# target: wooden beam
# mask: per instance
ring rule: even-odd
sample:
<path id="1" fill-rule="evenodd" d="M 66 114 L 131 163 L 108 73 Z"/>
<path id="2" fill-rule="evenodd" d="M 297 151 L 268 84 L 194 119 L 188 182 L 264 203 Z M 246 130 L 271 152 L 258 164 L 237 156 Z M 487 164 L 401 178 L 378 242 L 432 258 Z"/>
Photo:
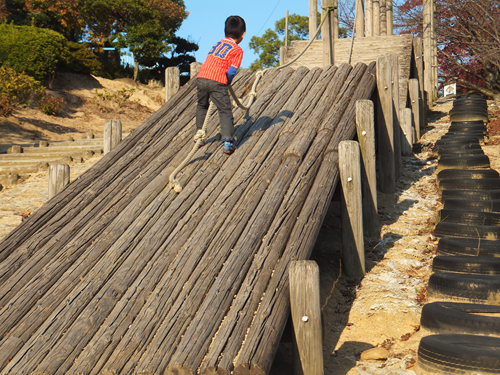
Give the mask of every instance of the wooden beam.
<path id="1" fill-rule="evenodd" d="M 319 268 L 315 261 L 301 261 L 292 261 L 289 268 L 290 298 L 291 313 L 294 331 L 301 367 L 301 372 L 305 375 L 324 375 L 323 362 L 322 329 L 320 301 L 320 291 Z"/>
<path id="2" fill-rule="evenodd" d="M 327 17 L 327 20 L 323 24 L 321 32 L 322 37 L 323 51 L 323 66 L 326 67 L 330 65 L 334 65 L 334 28 L 335 30 L 334 16 L 333 12 L 324 10 L 323 8 L 334 6 L 334 0 L 322 0 L 322 18 Z"/>
<path id="3" fill-rule="evenodd" d="M 395 193 L 395 167 L 394 144 L 393 106 L 392 97 L 392 64 L 390 55 L 386 55 L 377 57 L 377 86 L 378 90 L 377 111 L 378 156 L 380 181 L 380 190 L 384 193 Z"/>
<path id="4" fill-rule="evenodd" d="M 362 207 L 360 150 L 358 142 L 354 141 L 342 141 L 339 145 L 339 170 L 341 182 L 341 206 L 342 228 L 342 266 L 345 276 L 352 278 L 361 277 L 365 275 L 365 267 Z"/>
<path id="5" fill-rule="evenodd" d="M 318 11 L 317 0 L 309 0 L 309 40 L 311 40 L 315 33 L 318 26 Z"/>
<path id="6" fill-rule="evenodd" d="M 363 224 L 364 230 L 367 235 L 374 235 L 378 230 L 377 188 L 376 173 L 375 133 L 374 114 L 374 105 L 372 101 L 368 100 L 359 100 L 356 104 L 356 123 L 357 133 L 362 159 L 361 169 L 363 198 Z"/>

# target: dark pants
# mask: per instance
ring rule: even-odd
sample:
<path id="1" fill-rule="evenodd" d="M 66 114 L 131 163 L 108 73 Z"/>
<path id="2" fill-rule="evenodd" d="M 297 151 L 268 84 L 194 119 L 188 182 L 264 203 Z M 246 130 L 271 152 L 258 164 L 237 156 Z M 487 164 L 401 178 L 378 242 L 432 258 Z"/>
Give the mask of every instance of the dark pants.
<path id="1" fill-rule="evenodd" d="M 197 95 L 196 126 L 198 130 L 202 129 L 209 106 L 209 98 L 214 103 L 218 110 L 220 123 L 221 123 L 221 132 L 222 138 L 229 138 L 234 139 L 234 130 L 232 108 L 231 102 L 229 97 L 228 86 L 218 82 L 201 78 L 197 79 Z"/>

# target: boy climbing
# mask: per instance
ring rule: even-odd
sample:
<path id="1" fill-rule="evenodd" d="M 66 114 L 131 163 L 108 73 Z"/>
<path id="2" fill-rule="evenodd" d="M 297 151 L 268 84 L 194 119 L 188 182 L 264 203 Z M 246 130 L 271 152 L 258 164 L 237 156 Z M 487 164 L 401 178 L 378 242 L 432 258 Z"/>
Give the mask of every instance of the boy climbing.
<path id="1" fill-rule="evenodd" d="M 202 129 L 209 106 L 209 99 L 214 103 L 218 110 L 221 127 L 221 131 L 223 147 L 223 152 L 227 154 L 231 154 L 235 151 L 234 140 L 235 136 L 233 120 L 232 107 L 228 91 L 228 85 L 230 85 L 241 63 L 243 55 L 243 50 L 238 45 L 242 41 L 246 31 L 246 25 L 244 20 L 238 16 L 229 16 L 225 23 L 225 38 L 214 45 L 208 54 L 204 63 L 198 73 L 197 80 L 197 95 L 196 126 L 198 130 Z"/>

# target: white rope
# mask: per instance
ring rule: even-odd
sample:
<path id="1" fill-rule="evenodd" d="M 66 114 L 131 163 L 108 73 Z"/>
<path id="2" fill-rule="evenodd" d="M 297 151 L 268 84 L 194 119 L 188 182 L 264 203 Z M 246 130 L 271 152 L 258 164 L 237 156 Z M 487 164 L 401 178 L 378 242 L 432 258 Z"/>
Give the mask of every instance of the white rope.
<path id="1" fill-rule="evenodd" d="M 256 77 L 250 93 L 248 94 L 250 97 L 247 105 L 243 105 L 230 85 L 228 87 L 229 91 L 234 99 L 233 106 L 238 107 L 246 111 L 249 110 L 257 96 L 256 88 L 265 71 L 272 69 L 282 69 L 292 64 L 300 58 L 307 50 L 318 35 L 326 19 L 328 18 L 329 12 L 334 10 L 334 7 L 327 7 L 329 8 L 324 8 L 327 12 L 321 23 L 317 29 L 314 37 L 312 37 L 307 45 L 299 55 L 283 66 L 267 68 L 256 73 Z M 169 177 L 169 185 L 175 192 L 179 193 L 182 191 L 182 187 L 176 177 L 176 176 L 189 162 L 199 148 L 202 142 L 206 141 L 206 134 L 208 121 L 211 116 L 216 110 L 216 106 L 211 102 L 201 130 L 198 130 L 194 138 L 195 144 L 192 150 L 180 165 L 173 171 Z"/>

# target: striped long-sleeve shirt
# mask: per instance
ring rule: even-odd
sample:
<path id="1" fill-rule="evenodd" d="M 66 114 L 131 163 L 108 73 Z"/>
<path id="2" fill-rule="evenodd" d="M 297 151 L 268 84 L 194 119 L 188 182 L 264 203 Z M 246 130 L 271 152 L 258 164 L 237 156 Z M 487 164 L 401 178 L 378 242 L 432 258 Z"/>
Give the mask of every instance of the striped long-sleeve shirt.
<path id="1" fill-rule="evenodd" d="M 230 84 L 239 67 L 240 67 L 243 56 L 243 50 L 230 38 L 225 38 L 214 45 L 208 54 L 204 63 L 198 73 L 198 78 L 203 78 L 219 82 L 225 84 Z"/>

